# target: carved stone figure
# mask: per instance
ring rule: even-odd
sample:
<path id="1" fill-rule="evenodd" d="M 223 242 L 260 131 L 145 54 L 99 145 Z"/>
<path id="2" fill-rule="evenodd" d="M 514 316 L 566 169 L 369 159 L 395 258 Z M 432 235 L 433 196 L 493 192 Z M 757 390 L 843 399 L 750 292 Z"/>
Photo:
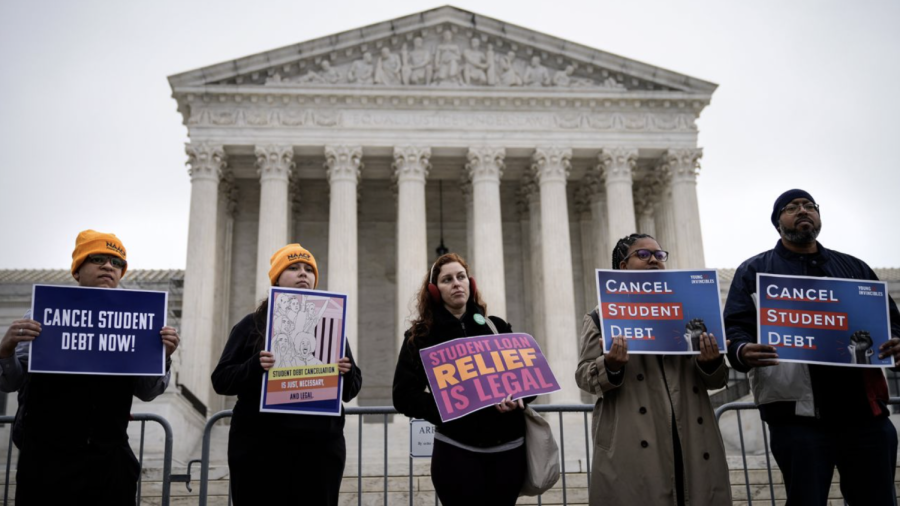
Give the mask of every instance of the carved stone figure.
<path id="1" fill-rule="evenodd" d="M 298 78 L 295 82 L 302 83 L 331 84 L 335 84 L 341 81 L 343 76 L 338 70 L 332 67 L 329 60 L 322 60 L 321 65 L 321 74 L 311 70 L 306 74 Z"/>
<path id="2" fill-rule="evenodd" d="M 430 84 L 432 78 L 433 70 L 432 60 L 430 52 L 424 47 L 424 43 L 422 37 L 415 37 L 413 41 L 413 50 L 407 53 L 405 43 L 402 49 L 403 77 L 404 84 L 420 85 L 426 85 Z"/>
<path id="3" fill-rule="evenodd" d="M 503 56 L 500 57 L 500 65 L 501 73 L 499 81 L 502 86 L 522 86 L 523 82 L 522 78 L 516 70 L 514 64 L 516 57 L 514 51 L 509 51 L 505 57 Z"/>
<path id="4" fill-rule="evenodd" d="M 624 90 L 625 86 L 617 81 L 614 77 L 610 76 L 605 80 L 603 81 L 602 86 L 607 88 Z"/>
<path id="5" fill-rule="evenodd" d="M 556 72 L 553 77 L 552 82 L 553 85 L 559 87 L 583 87 L 594 86 L 595 83 L 592 80 L 583 78 L 573 77 L 573 74 L 575 69 L 573 65 L 568 65 L 564 70 Z"/>
<path id="6" fill-rule="evenodd" d="M 540 64 L 540 56 L 533 56 L 530 66 L 526 68 L 523 79 L 525 86 L 538 87 L 550 85 L 551 79 L 548 69 Z"/>
<path id="7" fill-rule="evenodd" d="M 488 60 L 484 52 L 479 49 L 480 41 L 477 37 L 470 40 L 470 48 L 463 51 L 463 58 L 464 62 L 463 71 L 463 80 L 465 84 L 487 84 Z"/>
<path id="8" fill-rule="evenodd" d="M 459 76 L 461 55 L 459 47 L 452 41 L 453 35 L 449 30 L 442 32 L 443 42 L 437 46 L 435 54 L 435 62 L 436 74 L 434 77 L 434 84 L 459 84 L 460 80 Z"/>
<path id="9" fill-rule="evenodd" d="M 283 79 L 280 73 L 276 73 L 266 78 L 265 85 L 275 84 L 279 84 L 283 82 Z"/>
<path id="10" fill-rule="evenodd" d="M 373 84 L 375 67 L 373 63 L 373 59 L 371 53 L 365 52 L 362 59 L 354 61 L 349 69 L 347 77 L 349 82 L 353 82 L 361 84 Z"/>
<path id="11" fill-rule="evenodd" d="M 400 56 L 390 52 L 389 47 L 383 47 L 381 51 L 381 55 L 377 63 L 374 76 L 374 82 L 377 84 L 390 85 L 400 85 L 402 81 L 401 71 L 402 67 Z"/>

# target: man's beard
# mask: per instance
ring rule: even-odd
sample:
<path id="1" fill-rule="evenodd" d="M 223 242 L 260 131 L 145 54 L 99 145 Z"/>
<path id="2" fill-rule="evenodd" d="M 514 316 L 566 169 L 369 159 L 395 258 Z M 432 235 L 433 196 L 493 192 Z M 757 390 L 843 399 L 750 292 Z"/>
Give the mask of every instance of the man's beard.
<path id="1" fill-rule="evenodd" d="M 821 229 L 821 225 L 816 226 L 814 225 L 810 228 L 806 230 L 802 230 L 798 228 L 789 228 L 783 225 L 781 228 L 782 235 L 786 241 L 796 244 L 809 244 L 814 242 L 819 234 Z"/>

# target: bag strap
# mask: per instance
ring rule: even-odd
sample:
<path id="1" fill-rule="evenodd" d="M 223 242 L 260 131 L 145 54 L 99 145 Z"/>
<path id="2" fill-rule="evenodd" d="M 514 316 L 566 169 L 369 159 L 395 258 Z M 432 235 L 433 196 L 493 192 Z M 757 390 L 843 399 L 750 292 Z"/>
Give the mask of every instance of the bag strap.
<path id="1" fill-rule="evenodd" d="M 602 329 L 601 328 L 598 309 L 594 308 L 596 309 L 593 310 L 589 313 L 594 323 L 598 330 Z"/>
<path id="2" fill-rule="evenodd" d="M 491 330 L 493 334 L 499 334 L 498 330 L 493 322 L 490 318 L 491 317 L 485 317 L 485 322 L 487 325 Z"/>

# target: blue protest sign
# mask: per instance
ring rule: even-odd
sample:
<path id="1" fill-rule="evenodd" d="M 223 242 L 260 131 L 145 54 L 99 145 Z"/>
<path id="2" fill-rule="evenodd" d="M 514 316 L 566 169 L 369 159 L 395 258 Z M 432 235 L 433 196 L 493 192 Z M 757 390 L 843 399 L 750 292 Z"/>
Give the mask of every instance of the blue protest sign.
<path id="1" fill-rule="evenodd" d="M 604 352 L 608 352 L 612 342 L 612 337 L 623 336 L 628 339 L 628 354 L 700 354 L 699 336 L 704 331 L 714 334 L 721 354 L 725 351 L 723 324 L 717 272 L 711 269 L 695 270 L 648 270 L 634 271 L 597 269 L 596 274 Z"/>
<path id="2" fill-rule="evenodd" d="M 343 379 L 339 372 L 338 360 L 345 355 L 346 338 L 345 331 L 347 296 L 330 292 L 270 287 L 265 349 L 273 353 L 276 364 L 263 375 L 260 412 L 269 412 L 337 416 L 341 414 Z"/>
<path id="3" fill-rule="evenodd" d="M 29 356 L 29 372 L 37 373 L 152 376 L 165 375 L 165 350 L 159 333 L 166 322 L 167 292 L 62 286 L 33 285 L 32 318 L 41 324 L 41 333 L 31 344 Z"/>
<path id="4" fill-rule="evenodd" d="M 893 357 L 878 359 L 878 348 L 891 338 L 889 317 L 888 292 L 886 283 L 878 281 L 778 275 L 757 273 L 758 321 L 758 343 L 776 346 L 779 361 L 862 367 L 890 367 L 894 365 Z"/>

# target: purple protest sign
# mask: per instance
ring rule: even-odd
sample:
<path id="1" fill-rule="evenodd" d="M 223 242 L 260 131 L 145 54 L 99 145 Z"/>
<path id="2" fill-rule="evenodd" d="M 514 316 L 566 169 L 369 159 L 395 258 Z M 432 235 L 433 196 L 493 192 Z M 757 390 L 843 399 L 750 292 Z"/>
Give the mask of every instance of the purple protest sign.
<path id="1" fill-rule="evenodd" d="M 442 421 L 447 422 L 496 404 L 510 395 L 515 399 L 554 392 L 561 389 L 538 345 L 531 335 L 515 333 L 468 337 L 458 339 L 420 350 L 420 354 Z"/>

